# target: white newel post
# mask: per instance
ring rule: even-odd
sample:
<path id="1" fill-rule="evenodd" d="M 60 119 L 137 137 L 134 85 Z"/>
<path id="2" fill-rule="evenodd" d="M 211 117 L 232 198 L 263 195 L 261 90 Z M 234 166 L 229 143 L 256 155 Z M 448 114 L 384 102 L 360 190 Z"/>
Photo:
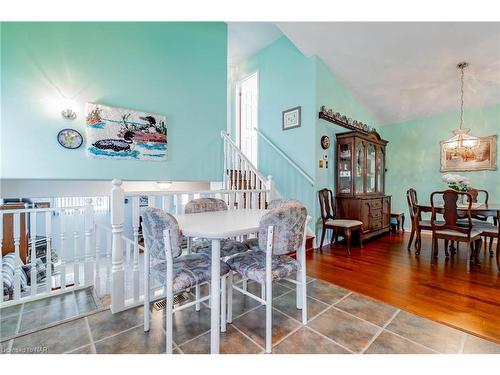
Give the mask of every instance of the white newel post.
<path id="1" fill-rule="evenodd" d="M 86 198 L 85 202 L 84 217 L 85 245 L 85 254 L 84 277 L 84 284 L 87 286 L 92 284 L 94 280 L 94 276 L 95 258 L 96 252 L 94 246 L 95 242 L 93 240 L 94 230 L 95 226 L 94 221 L 94 213 L 91 198 Z"/>
<path id="2" fill-rule="evenodd" d="M 123 241 L 122 236 L 123 232 L 124 212 L 124 191 L 122 188 L 122 181 L 115 179 L 112 182 L 113 187 L 111 191 L 111 216 L 112 238 L 112 256 L 111 279 L 111 310 L 113 313 L 118 312 L 124 309 L 125 294 L 124 285 Z"/>
<path id="3" fill-rule="evenodd" d="M 268 176 L 267 181 L 267 190 L 271 191 L 270 192 L 269 201 L 276 199 L 275 184 L 274 180 L 272 176 Z"/>

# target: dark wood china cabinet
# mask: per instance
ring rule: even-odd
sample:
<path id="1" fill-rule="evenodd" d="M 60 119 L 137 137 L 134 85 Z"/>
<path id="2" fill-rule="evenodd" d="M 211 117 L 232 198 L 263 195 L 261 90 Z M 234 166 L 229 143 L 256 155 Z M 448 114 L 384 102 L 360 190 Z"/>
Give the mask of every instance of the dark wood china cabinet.
<path id="1" fill-rule="evenodd" d="M 362 221 L 364 225 L 364 237 L 367 238 L 390 231 L 390 211 L 391 203 L 390 196 L 385 195 L 385 156 L 387 141 L 383 140 L 376 132 L 366 133 L 355 131 L 336 134 L 336 163 L 337 167 L 336 176 L 336 195 L 337 219 L 354 219 Z"/>

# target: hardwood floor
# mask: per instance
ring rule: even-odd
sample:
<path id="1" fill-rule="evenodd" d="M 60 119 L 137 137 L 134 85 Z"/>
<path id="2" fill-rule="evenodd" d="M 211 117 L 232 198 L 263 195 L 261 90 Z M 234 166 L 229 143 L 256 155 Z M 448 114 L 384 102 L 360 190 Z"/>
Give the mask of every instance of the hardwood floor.
<path id="1" fill-rule="evenodd" d="M 431 237 L 423 234 L 421 255 L 415 256 L 413 248 L 411 254 L 406 250 L 409 234 L 395 234 L 391 233 L 365 243 L 363 250 L 353 247 L 351 256 L 347 255 L 346 248 L 340 244 L 331 246 L 325 245 L 322 252 L 316 249 L 307 253 L 307 272 L 311 277 L 322 279 L 382 301 L 413 313 L 479 336 L 500 343 L 500 275 L 497 270 L 495 258 L 482 248 L 480 258 L 481 264 L 467 273 L 466 250 L 462 243 L 458 255 L 445 259 L 443 242 L 439 242 L 439 258 L 436 264 L 430 264 Z"/>

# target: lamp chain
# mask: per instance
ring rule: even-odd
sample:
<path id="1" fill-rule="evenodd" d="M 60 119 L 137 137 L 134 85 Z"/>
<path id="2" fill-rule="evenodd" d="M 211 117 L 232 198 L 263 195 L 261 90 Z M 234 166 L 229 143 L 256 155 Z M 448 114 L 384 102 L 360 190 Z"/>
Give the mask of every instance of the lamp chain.
<path id="1" fill-rule="evenodd" d="M 461 68 L 460 66 L 461 72 L 461 100 L 460 105 L 461 105 L 460 124 L 460 129 L 462 129 L 463 122 L 464 108 L 463 110 L 464 102 L 464 66 L 462 66 Z"/>

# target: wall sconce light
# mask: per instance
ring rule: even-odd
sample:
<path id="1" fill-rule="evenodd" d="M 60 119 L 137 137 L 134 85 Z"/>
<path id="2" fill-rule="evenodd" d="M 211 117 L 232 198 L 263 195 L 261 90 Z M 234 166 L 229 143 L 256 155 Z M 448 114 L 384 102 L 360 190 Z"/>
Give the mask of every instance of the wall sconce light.
<path id="1" fill-rule="evenodd" d="M 164 190 L 168 190 L 172 186 L 172 182 L 168 181 L 157 181 L 156 183 L 159 189 Z"/>
<path id="2" fill-rule="evenodd" d="M 62 117 L 66 120 L 75 120 L 77 116 L 76 112 L 73 110 L 74 106 L 74 101 L 68 98 L 65 98 L 62 105 L 63 105 L 63 109 L 61 112 Z"/>

